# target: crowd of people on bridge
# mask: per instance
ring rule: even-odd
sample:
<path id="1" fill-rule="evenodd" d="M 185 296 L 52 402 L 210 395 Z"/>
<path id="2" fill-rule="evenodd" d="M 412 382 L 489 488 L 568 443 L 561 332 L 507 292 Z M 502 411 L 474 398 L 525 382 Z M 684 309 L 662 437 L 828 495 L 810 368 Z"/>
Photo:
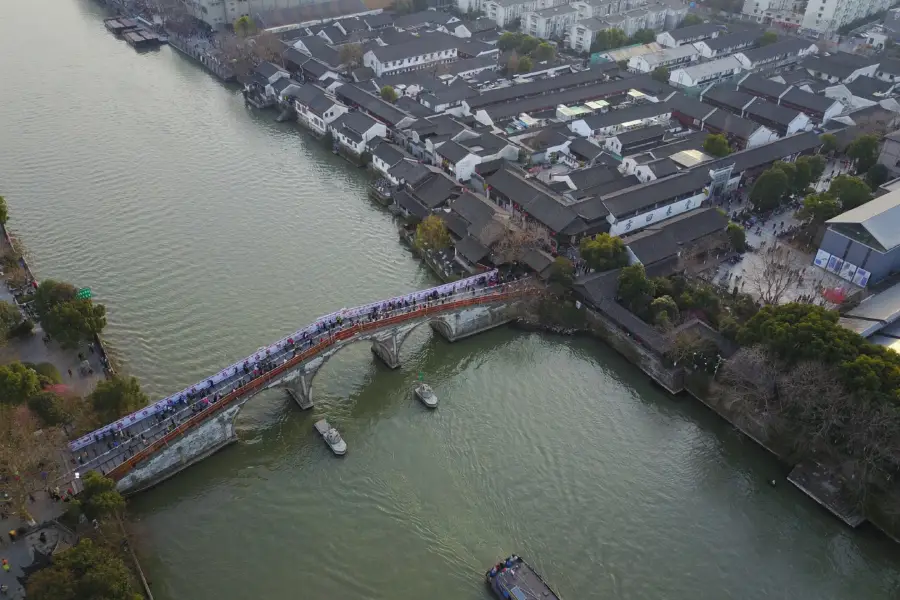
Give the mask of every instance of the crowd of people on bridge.
<path id="1" fill-rule="evenodd" d="M 327 315 L 304 329 L 300 330 L 202 382 L 75 441 L 70 446 L 73 453 L 72 461 L 82 469 L 97 468 L 104 473 L 131 457 L 144 447 L 170 432 L 187 419 L 205 411 L 230 394 L 242 395 L 241 390 L 256 380 L 339 332 L 360 325 L 415 311 L 424 307 L 437 305 L 491 291 L 499 285 L 507 282 L 495 271 L 425 291 Z"/>

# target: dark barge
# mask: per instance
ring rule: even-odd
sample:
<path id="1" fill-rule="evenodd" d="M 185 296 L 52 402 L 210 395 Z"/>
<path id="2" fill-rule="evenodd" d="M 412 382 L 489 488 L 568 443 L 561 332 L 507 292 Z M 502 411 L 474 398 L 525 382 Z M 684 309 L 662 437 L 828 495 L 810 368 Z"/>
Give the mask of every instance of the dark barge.
<path id="1" fill-rule="evenodd" d="M 533 568 L 517 555 L 513 554 L 503 561 L 499 562 L 488 571 L 485 576 L 486 583 L 497 597 L 501 600 L 536 600 L 540 599 L 553 600 L 560 600 L 559 596 L 542 578 Z"/>

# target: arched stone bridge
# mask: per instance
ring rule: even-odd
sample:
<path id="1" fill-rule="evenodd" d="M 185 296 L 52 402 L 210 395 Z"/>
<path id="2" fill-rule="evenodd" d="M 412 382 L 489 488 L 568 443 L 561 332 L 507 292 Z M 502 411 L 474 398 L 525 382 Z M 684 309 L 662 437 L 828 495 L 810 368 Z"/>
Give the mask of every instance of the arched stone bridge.
<path id="1" fill-rule="evenodd" d="M 236 441 L 234 421 L 243 404 L 264 390 L 283 387 L 303 409 L 313 406 L 312 383 L 316 374 L 328 360 L 346 346 L 360 342 L 370 342 L 374 354 L 392 369 L 400 366 L 400 351 L 404 342 L 415 329 L 426 324 L 447 340 L 453 342 L 507 323 L 515 317 L 514 305 L 534 290 L 528 281 L 521 281 L 469 290 L 410 306 L 405 306 L 374 319 L 362 319 L 325 332 L 305 345 L 294 344 L 284 349 L 284 353 L 272 357 L 271 369 L 260 373 L 245 383 L 242 379 L 214 402 L 207 397 L 189 406 L 147 419 L 141 431 L 147 440 L 142 441 L 134 428 L 125 428 L 132 437 L 111 437 L 118 445 L 107 451 L 110 435 L 93 444 L 104 451 L 78 468 L 82 471 L 99 469 L 117 481 L 117 487 L 122 493 L 133 494 L 153 486 Z"/>

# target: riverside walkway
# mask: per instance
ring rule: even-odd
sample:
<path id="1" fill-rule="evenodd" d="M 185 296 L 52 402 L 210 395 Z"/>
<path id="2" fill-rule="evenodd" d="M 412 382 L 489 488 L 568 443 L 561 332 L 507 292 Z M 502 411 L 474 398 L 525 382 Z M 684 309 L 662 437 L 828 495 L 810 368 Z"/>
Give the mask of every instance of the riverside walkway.
<path id="1" fill-rule="evenodd" d="M 235 363 L 204 380 L 69 443 L 74 469 L 79 472 L 97 470 L 115 479 L 120 479 L 138 464 L 211 417 L 269 387 L 290 372 L 319 357 L 337 345 L 360 339 L 371 339 L 376 332 L 396 330 L 400 326 L 444 313 L 457 312 L 473 306 L 507 301 L 528 293 L 531 288 L 527 281 L 503 282 L 495 270 L 474 277 L 350 309 L 344 309 L 319 318 L 311 324 Z"/>

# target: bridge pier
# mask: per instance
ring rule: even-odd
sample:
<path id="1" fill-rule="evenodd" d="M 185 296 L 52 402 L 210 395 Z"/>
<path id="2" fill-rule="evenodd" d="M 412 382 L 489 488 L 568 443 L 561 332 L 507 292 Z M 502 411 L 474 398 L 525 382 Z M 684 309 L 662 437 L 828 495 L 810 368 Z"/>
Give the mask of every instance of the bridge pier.
<path id="1" fill-rule="evenodd" d="M 312 384 L 312 375 L 305 372 L 285 386 L 285 389 L 290 397 L 296 402 L 301 409 L 306 410 L 313 408 L 311 382 Z"/>
<path id="2" fill-rule="evenodd" d="M 375 337 L 372 341 L 371 349 L 374 354 L 383 361 L 385 365 L 392 369 L 396 369 L 400 367 L 400 359 L 399 355 L 401 346 L 403 341 L 397 328 L 393 329 L 388 335 L 381 337 Z"/>

